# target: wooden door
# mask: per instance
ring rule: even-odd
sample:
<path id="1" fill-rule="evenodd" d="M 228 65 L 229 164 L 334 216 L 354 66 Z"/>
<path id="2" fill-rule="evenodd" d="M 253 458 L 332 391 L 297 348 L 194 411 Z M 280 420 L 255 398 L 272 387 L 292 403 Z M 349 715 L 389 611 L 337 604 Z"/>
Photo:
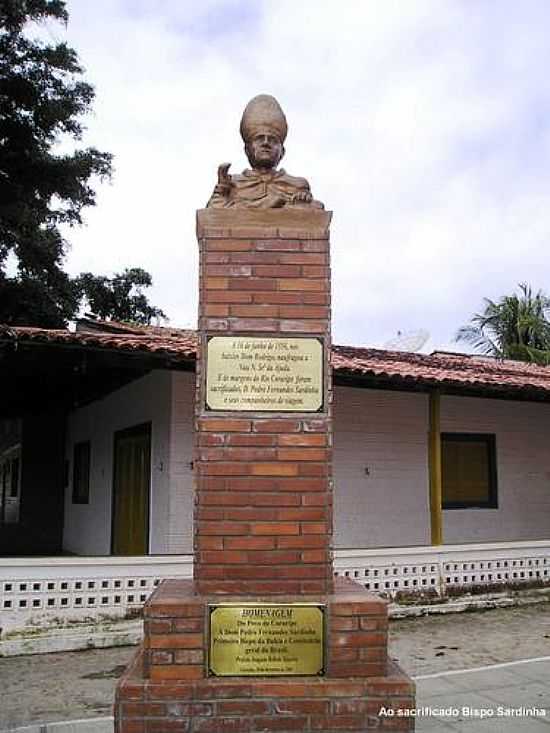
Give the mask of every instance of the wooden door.
<path id="1" fill-rule="evenodd" d="M 147 423 L 115 433 L 114 446 L 112 549 L 112 555 L 148 555 L 149 525 L 149 508 L 151 452 L 151 424 Z"/>

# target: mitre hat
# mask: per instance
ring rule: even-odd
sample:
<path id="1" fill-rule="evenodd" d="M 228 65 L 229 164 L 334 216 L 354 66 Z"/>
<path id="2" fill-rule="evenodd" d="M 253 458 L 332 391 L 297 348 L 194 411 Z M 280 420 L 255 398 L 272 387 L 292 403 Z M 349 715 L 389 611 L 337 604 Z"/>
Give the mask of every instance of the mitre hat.
<path id="1" fill-rule="evenodd" d="M 243 139 L 246 143 L 255 133 L 266 129 L 278 136 L 283 144 L 286 137 L 288 128 L 286 118 L 282 109 L 277 100 L 272 95 L 260 94 L 249 101 L 243 113 L 240 126 L 240 132 Z"/>

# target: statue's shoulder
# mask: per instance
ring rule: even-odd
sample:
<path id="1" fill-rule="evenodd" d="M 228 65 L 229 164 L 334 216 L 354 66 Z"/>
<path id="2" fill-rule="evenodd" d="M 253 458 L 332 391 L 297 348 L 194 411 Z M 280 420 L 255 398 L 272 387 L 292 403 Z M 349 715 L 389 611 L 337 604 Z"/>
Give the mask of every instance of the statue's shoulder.
<path id="1" fill-rule="evenodd" d="M 301 177 L 293 176 L 287 173 L 283 168 L 278 171 L 278 180 L 290 186 L 299 190 L 309 190 L 309 183 L 306 178 Z"/>

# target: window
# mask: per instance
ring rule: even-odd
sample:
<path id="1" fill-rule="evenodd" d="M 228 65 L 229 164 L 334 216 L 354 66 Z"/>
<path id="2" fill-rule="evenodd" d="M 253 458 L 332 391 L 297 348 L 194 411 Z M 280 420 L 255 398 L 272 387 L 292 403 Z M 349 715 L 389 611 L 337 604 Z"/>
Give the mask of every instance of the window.
<path id="1" fill-rule="evenodd" d="M 90 442 L 86 441 L 74 444 L 73 463 L 73 475 L 72 502 L 76 504 L 89 504 L 89 498 L 90 459 Z"/>
<path id="2" fill-rule="evenodd" d="M 21 474 L 20 445 L 11 448 L 4 452 L 0 457 L 0 521 L 7 523 L 15 523 L 19 522 L 20 496 L 20 472 Z"/>
<path id="3" fill-rule="evenodd" d="M 497 484 L 495 438 L 494 434 L 475 434 L 441 433 L 442 501 L 443 509 L 466 508 L 497 508 Z"/>

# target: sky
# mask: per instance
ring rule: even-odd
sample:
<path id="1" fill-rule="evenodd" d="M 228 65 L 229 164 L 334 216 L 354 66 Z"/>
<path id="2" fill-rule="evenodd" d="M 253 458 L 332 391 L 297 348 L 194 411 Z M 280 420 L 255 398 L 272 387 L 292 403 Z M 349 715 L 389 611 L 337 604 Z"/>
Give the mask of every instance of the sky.
<path id="1" fill-rule="evenodd" d="M 257 93 L 274 94 L 284 109 L 289 123 L 284 169 L 309 180 L 314 195 L 332 212 L 333 342 L 381 348 L 397 335 L 425 329 L 431 334 L 422 351 L 462 349 L 453 340 L 456 330 L 481 308 L 484 296 L 494 299 L 514 291 L 520 281 L 549 292 L 550 238 L 550 39 L 550 4 L 545 0 L 276 0 L 68 0 L 69 27 L 48 24 L 48 35 L 74 46 L 97 93 L 83 143 L 115 154 L 113 182 L 97 184 L 97 206 L 84 211 L 85 227 L 66 232 L 71 246 L 65 265 L 72 274 L 90 270 L 107 275 L 135 265 L 147 269 L 155 281 L 148 298 L 168 314 L 172 326 L 195 327 L 197 308 L 197 253 L 194 211 L 205 206 L 216 180 L 217 165 L 228 160 L 236 173 L 248 167 L 238 130 L 243 107 Z"/>

